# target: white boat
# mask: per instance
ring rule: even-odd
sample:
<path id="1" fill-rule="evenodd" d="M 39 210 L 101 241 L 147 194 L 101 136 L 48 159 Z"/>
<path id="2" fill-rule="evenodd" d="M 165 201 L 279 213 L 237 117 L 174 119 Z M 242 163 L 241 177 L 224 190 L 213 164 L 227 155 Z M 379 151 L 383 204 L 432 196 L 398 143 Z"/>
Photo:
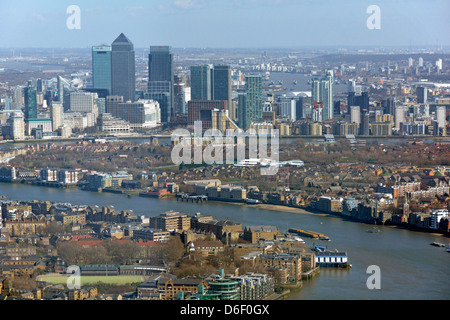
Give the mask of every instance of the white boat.
<path id="1" fill-rule="evenodd" d="M 247 204 L 259 204 L 260 202 L 259 200 L 255 199 L 247 199 Z"/>
<path id="2" fill-rule="evenodd" d="M 255 166 L 259 164 L 260 162 L 260 160 L 258 159 L 245 159 L 240 161 L 234 166 Z"/>
<path id="3" fill-rule="evenodd" d="M 299 237 L 295 236 L 293 238 L 294 241 L 302 242 L 300 243 L 305 243 L 305 241 Z"/>

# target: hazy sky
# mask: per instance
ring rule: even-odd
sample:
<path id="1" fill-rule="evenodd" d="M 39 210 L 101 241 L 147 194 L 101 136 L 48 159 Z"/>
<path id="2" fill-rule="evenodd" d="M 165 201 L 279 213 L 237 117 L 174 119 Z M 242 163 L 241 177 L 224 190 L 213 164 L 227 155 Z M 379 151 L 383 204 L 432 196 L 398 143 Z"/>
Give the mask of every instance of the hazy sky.
<path id="1" fill-rule="evenodd" d="M 363 46 L 425 46 L 450 45 L 449 0 L 241 0 L 70 0 L 0 0 L 0 47 L 87 47 L 104 43 L 109 44 L 123 31 L 138 48 L 145 48 L 151 45 L 171 45 L 175 47 L 225 48 L 236 47 L 258 47 Z M 81 30 L 69 30 L 65 24 L 70 15 L 65 12 L 70 5 L 77 5 L 81 10 Z M 380 7 L 381 30 L 368 30 L 366 22 L 371 15 L 365 11 L 371 4 Z"/>

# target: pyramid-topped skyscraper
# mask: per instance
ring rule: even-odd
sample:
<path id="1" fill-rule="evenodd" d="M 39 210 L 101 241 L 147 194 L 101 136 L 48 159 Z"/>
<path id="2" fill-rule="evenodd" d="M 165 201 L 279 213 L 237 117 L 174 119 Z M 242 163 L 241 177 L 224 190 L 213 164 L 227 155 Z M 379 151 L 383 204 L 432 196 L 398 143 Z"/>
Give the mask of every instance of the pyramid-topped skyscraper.
<path id="1" fill-rule="evenodd" d="M 135 80 L 135 53 L 133 44 L 122 32 L 112 44 L 111 47 L 112 51 L 111 56 L 111 95 L 116 96 L 122 96 L 124 101 L 135 101 Z"/>

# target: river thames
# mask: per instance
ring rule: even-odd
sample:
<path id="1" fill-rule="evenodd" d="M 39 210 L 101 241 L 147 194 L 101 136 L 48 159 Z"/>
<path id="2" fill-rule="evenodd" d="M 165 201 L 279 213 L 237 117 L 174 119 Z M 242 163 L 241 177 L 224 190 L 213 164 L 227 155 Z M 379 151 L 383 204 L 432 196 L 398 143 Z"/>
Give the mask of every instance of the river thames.
<path id="1" fill-rule="evenodd" d="M 129 198 L 125 195 L 89 192 L 76 189 L 59 189 L 17 184 L 0 183 L 0 195 L 5 195 L 11 200 L 45 200 L 83 205 L 113 206 L 118 210 L 131 210 L 139 216 L 155 216 L 166 211 L 173 210 L 189 214 L 200 213 L 204 215 L 210 215 L 219 220 L 230 220 L 246 226 L 265 225 L 275 225 L 282 232 L 286 232 L 291 227 L 317 231 L 330 237 L 331 242 L 305 240 L 308 245 L 318 244 L 327 246 L 331 250 L 337 250 L 347 252 L 352 268 L 347 270 L 322 268 L 320 274 L 311 280 L 304 281 L 302 289 L 292 292 L 288 299 L 297 300 L 446 300 L 450 298 L 449 255 L 444 248 L 430 246 L 431 242 L 449 243 L 449 239 L 437 234 L 417 232 L 389 226 L 380 226 L 380 233 L 369 233 L 370 225 L 346 220 L 342 218 L 323 214 L 310 213 L 300 209 L 288 210 L 275 210 L 244 205 L 210 202 L 202 204 L 153 199 L 136 196 Z M 367 273 L 367 268 L 374 265 L 380 268 L 381 288 L 369 290 L 367 286 L 367 282 L 372 273 Z"/>

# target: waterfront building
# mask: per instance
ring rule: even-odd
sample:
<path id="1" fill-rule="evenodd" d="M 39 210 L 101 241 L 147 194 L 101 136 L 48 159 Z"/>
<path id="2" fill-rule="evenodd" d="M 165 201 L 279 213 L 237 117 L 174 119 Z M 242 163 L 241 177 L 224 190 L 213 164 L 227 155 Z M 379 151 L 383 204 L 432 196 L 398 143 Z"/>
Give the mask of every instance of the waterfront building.
<path id="1" fill-rule="evenodd" d="M 160 106 L 158 102 L 153 100 L 139 100 L 135 102 L 131 102 L 119 103 L 120 99 L 114 99 L 114 103 L 107 99 L 107 110 L 112 116 L 117 117 L 126 121 L 130 124 L 130 128 L 135 129 L 147 129 L 154 128 L 160 125 L 161 121 L 161 113 Z M 107 97 L 109 99 L 112 97 Z"/>
<path id="2" fill-rule="evenodd" d="M 134 45 L 122 32 L 114 41 L 111 46 L 111 95 L 123 97 L 124 101 L 135 101 L 135 96 L 136 92 L 135 57 Z"/>
<path id="3" fill-rule="evenodd" d="M 4 166 L 0 167 L 0 181 L 4 181 L 9 182 L 16 179 L 16 168 L 11 166 Z"/>
<path id="4" fill-rule="evenodd" d="M 322 252 L 318 251 L 320 252 L 316 252 L 315 261 L 317 266 L 324 268 L 329 267 L 339 268 L 340 267 L 347 267 L 349 266 L 349 262 L 347 254 L 344 252 L 338 252 L 332 251 L 334 252 L 328 251 Z"/>
<path id="5" fill-rule="evenodd" d="M 12 114 L 8 120 L 9 128 L 9 135 L 10 139 L 17 140 L 24 140 L 25 138 L 25 120 L 24 115 L 21 111 L 17 111 Z"/>
<path id="6" fill-rule="evenodd" d="M 329 70 L 326 74 L 325 77 L 320 79 L 316 78 L 312 80 L 311 99 L 313 104 L 323 105 L 322 116 L 322 120 L 328 120 L 333 118 L 333 109 L 334 105 L 333 100 L 334 76 L 333 70 Z"/>
<path id="7" fill-rule="evenodd" d="M 285 283 L 292 282 L 296 283 L 297 281 L 301 280 L 302 274 L 302 260 L 300 255 L 298 255 L 283 253 L 278 254 L 276 253 L 269 253 L 265 254 L 262 254 L 257 257 L 257 261 L 256 263 L 270 269 L 281 269 L 286 271 L 286 277 L 281 281 Z"/>
<path id="8" fill-rule="evenodd" d="M 257 243 L 261 239 L 267 239 L 265 240 L 274 239 L 277 235 L 281 234 L 276 226 L 249 226 L 244 229 L 243 236 L 244 240 L 249 241 L 252 243 Z"/>
<path id="9" fill-rule="evenodd" d="M 358 123 L 340 122 L 339 122 L 334 125 L 334 135 L 342 136 L 351 135 L 358 135 L 359 133 L 359 125 Z"/>
<path id="10" fill-rule="evenodd" d="M 133 179 L 132 175 L 127 173 L 123 171 L 119 171 L 111 174 L 107 173 L 93 173 L 88 176 L 88 184 L 89 188 L 94 189 L 99 189 L 113 187 L 122 187 L 122 181 L 127 180 L 131 180 Z"/>
<path id="11" fill-rule="evenodd" d="M 128 133 L 132 131 L 130 124 L 126 121 L 117 117 L 114 116 L 109 113 L 104 113 L 99 115 L 98 122 L 98 127 L 99 131 L 104 132 L 124 133 Z"/>
<path id="12" fill-rule="evenodd" d="M 56 182 L 58 179 L 58 170 L 56 169 L 52 169 L 46 168 L 40 170 L 40 180 L 50 182 Z"/>
<path id="13" fill-rule="evenodd" d="M 209 287 L 208 294 L 217 296 L 219 300 L 239 300 L 240 294 L 239 286 L 239 282 L 235 280 L 231 279 L 222 278 L 218 278 L 208 283 Z"/>
<path id="14" fill-rule="evenodd" d="M 26 123 L 26 134 L 27 136 L 31 136 L 33 134 L 33 130 L 38 130 L 44 135 L 45 133 L 49 133 L 53 132 L 53 128 L 52 121 L 51 119 L 29 119 Z"/>
<path id="15" fill-rule="evenodd" d="M 65 184 L 74 184 L 78 183 L 79 179 L 79 174 L 77 171 L 73 170 L 67 170 L 63 169 L 65 170 L 58 170 L 57 174 L 57 178 L 58 182 Z"/>
<path id="16" fill-rule="evenodd" d="M 371 129 L 371 134 L 374 136 L 388 136 L 392 135 L 392 124 L 389 122 L 376 122 L 371 125 L 372 131 Z"/>

